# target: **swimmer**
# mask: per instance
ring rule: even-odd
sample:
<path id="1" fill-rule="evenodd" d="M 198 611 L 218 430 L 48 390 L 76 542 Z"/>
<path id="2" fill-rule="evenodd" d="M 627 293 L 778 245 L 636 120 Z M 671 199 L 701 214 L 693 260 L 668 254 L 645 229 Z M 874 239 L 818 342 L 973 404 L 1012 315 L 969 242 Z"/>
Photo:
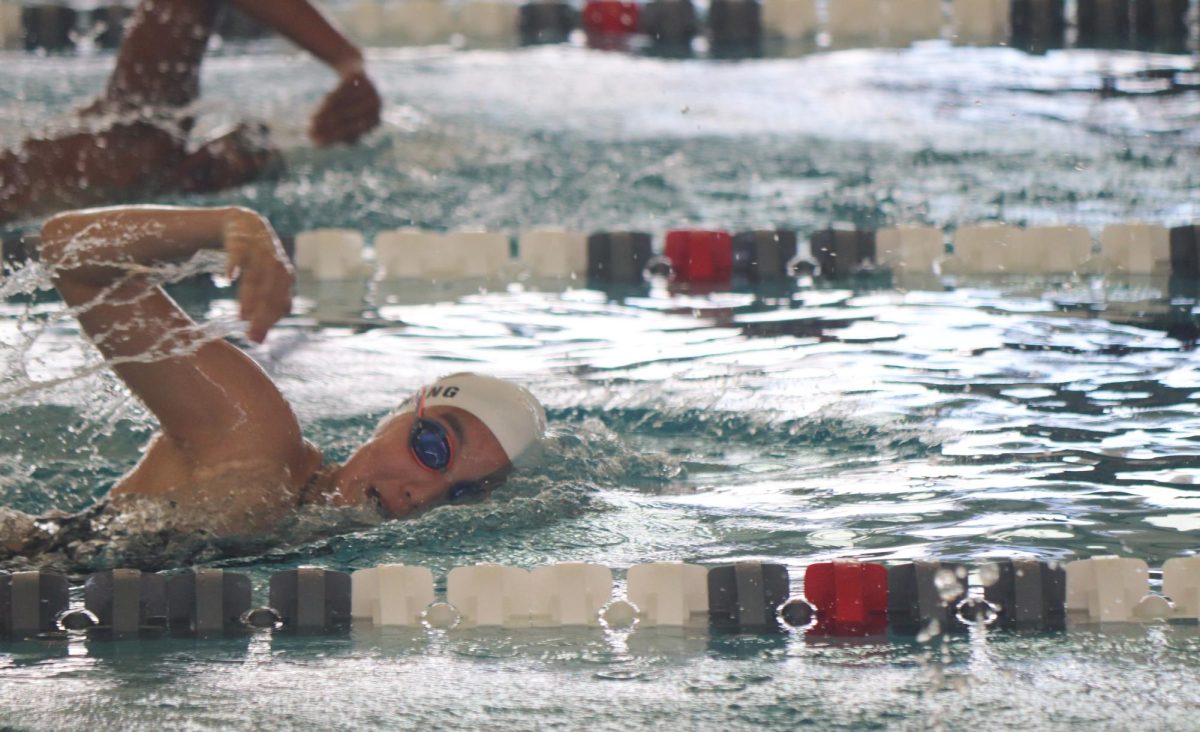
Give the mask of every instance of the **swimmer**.
<path id="1" fill-rule="evenodd" d="M 277 170 L 281 158 L 270 145 L 264 125 L 244 123 L 192 149 L 188 140 L 194 123 L 192 105 L 200 94 L 200 67 L 223 0 L 141 0 L 130 21 L 112 74 L 101 97 L 77 113 L 73 132 L 23 141 L 15 150 L 0 151 L 0 224 L 60 210 L 118 201 L 150 193 L 211 192 L 239 185 Z M 338 85 L 322 100 L 311 117 L 308 136 L 319 146 L 354 142 L 379 124 L 382 99 L 365 71 L 362 52 L 306 0 L 228 0 L 245 13 L 277 31 L 328 65 L 338 74 Z"/>
<path id="2" fill-rule="evenodd" d="M 161 430 L 150 440 L 139 462 L 113 487 L 104 508 L 80 515 L 49 517 L 50 530 L 24 514 L 0 510 L 0 559 L 49 551 L 66 536 L 91 538 L 99 512 L 149 500 L 174 518 L 187 515 L 189 525 L 213 537 L 269 535 L 289 513 L 303 505 L 359 507 L 386 518 L 402 516 L 447 501 L 485 495 L 506 478 L 518 458 L 531 455 L 545 432 L 545 411 L 531 392 L 511 382 L 470 372 L 448 375 L 420 390 L 380 422 L 369 439 L 341 465 L 327 463 L 323 452 L 304 438 L 294 411 L 271 379 L 250 356 L 226 340 L 211 338 L 150 278 L 153 267 L 185 261 L 203 249 L 227 252 L 229 274 L 239 282 L 240 317 L 248 323 L 247 337 L 259 343 L 290 309 L 293 272 L 275 233 L 265 217 L 245 208 L 118 207 L 70 212 L 52 217 L 43 227 L 39 253 L 57 289 L 110 367 L 156 416 Z"/>

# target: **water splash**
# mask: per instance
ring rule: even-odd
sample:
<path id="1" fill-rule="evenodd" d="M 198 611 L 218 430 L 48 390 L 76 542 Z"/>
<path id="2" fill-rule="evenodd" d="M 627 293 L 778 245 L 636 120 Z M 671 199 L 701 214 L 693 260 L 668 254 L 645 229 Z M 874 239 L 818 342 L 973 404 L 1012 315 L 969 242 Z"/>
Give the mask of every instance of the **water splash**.
<path id="1" fill-rule="evenodd" d="M 147 363 L 194 352 L 205 344 L 239 332 L 237 320 L 219 315 L 184 331 L 173 331 L 141 354 L 106 361 L 88 344 L 75 339 L 63 340 L 58 336 L 78 332 L 77 317 L 97 304 L 131 304 L 149 295 L 150 291 L 140 293 L 131 300 L 113 296 L 121 281 L 101 292 L 94 300 L 75 307 L 56 307 L 44 293 L 53 289 L 50 269 L 38 262 L 30 262 L 16 269 L 0 282 L 0 295 L 7 299 L 20 298 L 26 302 L 16 311 L 14 322 L 2 324 L 0 332 L 0 404 L 9 404 L 43 397 L 44 393 L 110 371 L 110 366 L 125 363 Z M 164 286 L 223 271 L 225 259 L 221 253 L 204 251 L 184 262 L 150 267 L 127 265 L 130 274 L 143 278 L 151 285 Z M 85 235 L 73 241 L 64 257 L 64 266 L 73 266 L 84 260 L 90 240 Z M 106 335 L 100 334 L 96 340 L 101 343 Z M 121 325 L 136 328 L 138 323 Z"/>

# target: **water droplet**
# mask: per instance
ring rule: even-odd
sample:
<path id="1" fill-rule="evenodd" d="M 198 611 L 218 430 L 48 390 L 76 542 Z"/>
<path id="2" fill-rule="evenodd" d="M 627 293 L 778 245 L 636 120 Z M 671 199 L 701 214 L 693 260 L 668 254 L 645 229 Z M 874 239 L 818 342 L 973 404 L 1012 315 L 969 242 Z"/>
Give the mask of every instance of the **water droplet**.
<path id="1" fill-rule="evenodd" d="M 611 628 L 627 628 L 632 626 L 637 620 L 638 609 L 632 604 L 628 602 L 618 600 L 613 602 L 601 611 L 601 616 L 606 625 Z"/>
<path id="2" fill-rule="evenodd" d="M 959 597 L 962 593 L 963 589 L 955 570 L 947 568 L 942 568 L 937 571 L 934 576 L 934 583 L 943 602 L 947 604 Z"/>
<path id="3" fill-rule="evenodd" d="M 930 621 L 928 625 L 919 632 L 916 637 L 917 642 L 922 643 L 926 643 L 941 634 L 941 629 L 940 622 L 935 618 Z"/>

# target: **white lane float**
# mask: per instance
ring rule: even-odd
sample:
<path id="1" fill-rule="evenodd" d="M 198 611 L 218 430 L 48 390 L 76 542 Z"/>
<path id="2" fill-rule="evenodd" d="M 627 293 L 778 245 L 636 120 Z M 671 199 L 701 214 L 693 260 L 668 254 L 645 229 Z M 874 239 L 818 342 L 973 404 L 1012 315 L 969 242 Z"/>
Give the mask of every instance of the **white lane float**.
<path id="1" fill-rule="evenodd" d="M 1169 230 L 1165 226 L 1143 223 L 1123 223 L 1106 225 L 1100 236 L 1100 253 L 1097 259 L 1102 271 L 1118 274 L 1145 275 L 1165 275 L 1171 271 Z"/>
<path id="2" fill-rule="evenodd" d="M 434 602 L 434 584 L 432 572 L 424 567 L 395 564 L 386 564 L 375 567 L 356 571 L 351 576 L 352 587 L 351 612 L 353 618 L 369 620 L 376 626 L 420 627 L 424 611 Z"/>
<path id="3" fill-rule="evenodd" d="M 813 41 L 819 30 L 817 8 L 815 0 L 762 0 L 762 22 L 763 32 L 766 37 L 795 42 Z"/>
<path id="4" fill-rule="evenodd" d="M 302 232 L 295 237 L 294 265 L 298 272 L 308 275 L 317 280 L 326 281 L 361 279 L 365 273 L 364 264 L 364 237 L 359 231 L 329 228 Z"/>
<path id="5" fill-rule="evenodd" d="M 944 232 L 935 227 L 907 225 L 880 229 L 876 233 L 876 254 L 878 264 L 888 268 L 897 273 L 929 273 L 935 271 L 935 267 L 946 257 Z"/>
<path id="6" fill-rule="evenodd" d="M 1144 560 L 1106 555 L 1069 562 L 1066 566 L 1067 590 L 1066 605 L 1068 617 L 1085 622 L 1128 622 L 1141 618 L 1150 618 L 1159 608 L 1159 604 L 1151 599 L 1140 612 L 1139 607 L 1150 594 L 1148 566 Z"/>
<path id="7" fill-rule="evenodd" d="M 521 568 L 495 564 L 480 564 L 471 566 L 456 567 L 448 572 L 446 600 L 459 613 L 459 626 L 464 628 L 489 627 L 522 628 L 530 625 L 531 576 L 529 572 Z"/>
<path id="8" fill-rule="evenodd" d="M 950 16 L 951 20 L 951 40 L 957 45 L 982 46 L 992 46 L 1005 44 L 1010 35 L 1011 0 L 952 0 Z"/>
<path id="9" fill-rule="evenodd" d="M 700 625 L 707 622 L 708 608 L 707 569 L 701 566 L 676 562 L 658 562 L 632 566 L 627 573 L 627 598 L 637 608 L 640 627 L 674 626 L 679 627 Z"/>
<path id="10" fill-rule="evenodd" d="M 520 10 L 516 4 L 499 0 L 468 0 L 459 10 L 457 17 L 457 29 L 469 43 L 479 45 L 503 45 L 514 44 L 518 38 L 520 17 Z"/>
<path id="11" fill-rule="evenodd" d="M 579 278 L 586 277 L 588 268 L 588 252 L 587 235 L 560 228 L 541 228 L 522 231 L 518 241 L 518 261 L 521 268 L 534 276 L 553 278 Z"/>
<path id="12" fill-rule="evenodd" d="M 607 566 L 585 563 L 559 563 L 534 568 L 530 573 L 530 612 L 532 625 L 536 627 L 577 626 L 598 627 L 600 623 L 600 612 L 612 600 L 613 586 L 612 572 Z"/>

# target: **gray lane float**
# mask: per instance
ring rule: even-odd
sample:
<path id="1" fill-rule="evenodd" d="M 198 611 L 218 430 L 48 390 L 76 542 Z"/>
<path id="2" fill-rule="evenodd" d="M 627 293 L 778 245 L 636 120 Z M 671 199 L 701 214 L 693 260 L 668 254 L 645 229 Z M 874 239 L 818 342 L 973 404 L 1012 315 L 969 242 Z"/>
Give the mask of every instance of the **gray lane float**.
<path id="1" fill-rule="evenodd" d="M 545 0 L 523 4 L 520 8 L 519 21 L 519 33 L 521 42 L 528 45 L 554 43 L 561 43 L 567 41 L 572 31 L 579 27 L 578 11 L 566 3 Z"/>
<path id="2" fill-rule="evenodd" d="M 204 636 L 241 632 L 247 629 L 242 617 L 252 608 L 252 589 L 248 577 L 218 569 L 196 569 L 173 575 L 167 579 L 167 627 L 172 634 Z"/>
<path id="3" fill-rule="evenodd" d="M 276 614 L 283 629 L 305 632 L 335 632 L 347 629 L 352 621 L 351 579 L 349 574 L 315 567 L 302 567 L 297 569 L 278 572 L 270 577 L 269 604 Z"/>
<path id="4" fill-rule="evenodd" d="M 68 609 L 69 595 L 68 580 L 64 575 L 46 572 L 29 571 L 12 573 L 0 573 L 0 640 L 19 640 L 54 632 L 57 628 L 57 619 Z"/>
<path id="5" fill-rule="evenodd" d="M 778 609 L 788 600 L 790 584 L 788 570 L 784 565 L 747 561 L 710 569 L 707 578 L 710 622 L 714 628 L 722 630 L 744 630 L 763 631 L 779 628 Z"/>
<path id="6" fill-rule="evenodd" d="M 114 2 L 110 2 L 96 7 L 90 13 L 90 32 L 94 34 L 95 42 L 98 47 L 111 50 L 118 48 L 124 36 L 124 25 L 132 17 L 133 9 L 129 6 Z"/>
<path id="7" fill-rule="evenodd" d="M 1108 49 L 1120 49 L 1129 47 L 1132 40 L 1132 30 L 1130 22 L 1131 0 L 1077 0 L 1076 9 L 1077 31 L 1076 45 L 1081 48 Z"/>
<path id="8" fill-rule="evenodd" d="M 696 12 L 691 0 L 653 0 L 643 7 L 641 18 L 641 29 L 651 40 L 651 47 L 654 52 L 665 55 L 690 55 L 692 39 L 697 35 L 699 26 Z"/>
<path id="9" fill-rule="evenodd" d="M 761 6 L 757 0 L 712 0 L 708 14 L 709 35 L 713 56 L 756 55 L 761 52 L 762 32 Z"/>
<path id="10" fill-rule="evenodd" d="M 1012 0 L 1010 19 L 1010 45 L 1014 48 L 1035 54 L 1043 54 L 1049 50 L 1063 48 L 1066 28 L 1064 0 Z"/>
<path id="11" fill-rule="evenodd" d="M 957 603 L 967 595 L 967 570 L 962 564 L 931 561 L 919 561 L 888 567 L 888 622 L 891 629 L 898 634 L 915 634 L 932 631 L 936 634 L 964 630 L 965 626 L 956 611 Z"/>
<path id="12" fill-rule="evenodd" d="M 791 230 L 778 229 L 747 231 L 735 234 L 732 241 L 733 251 L 733 276 L 753 283 L 785 280 L 793 276 L 791 266 L 798 253 L 796 232 Z"/>
<path id="13" fill-rule="evenodd" d="M 161 635 L 167 628 L 166 578 L 162 575 L 131 569 L 115 569 L 90 575 L 84 585 L 84 606 L 95 618 L 96 624 L 87 631 L 91 637 L 120 640 Z"/>
<path id="14" fill-rule="evenodd" d="M 1171 228 L 1169 237 L 1171 271 L 1174 276 L 1194 278 L 1200 277 L 1200 226 L 1194 225 Z"/>
<path id="15" fill-rule="evenodd" d="M 587 238 L 587 279 L 597 282 L 637 284 L 643 280 L 645 270 L 652 256 L 651 235 L 644 232 L 595 232 Z"/>
<path id="16" fill-rule="evenodd" d="M 840 279 L 850 277 L 862 271 L 871 269 L 876 259 L 876 249 L 875 232 L 863 230 L 827 229 L 812 233 L 810 240 L 811 251 L 820 268 L 821 276 L 827 279 Z"/>
<path id="17" fill-rule="evenodd" d="M 1134 4 L 1133 43 L 1134 49 L 1161 53 L 1180 54 L 1187 52 L 1189 43 L 1188 10 L 1189 0 L 1137 0 Z"/>
<path id="18" fill-rule="evenodd" d="M 1066 626 L 1066 572 L 1057 562 L 1018 559 L 1002 561 L 982 568 L 984 596 L 996 616 L 994 624 L 1005 629 L 1060 630 Z"/>
<path id="19" fill-rule="evenodd" d="M 24 6 L 21 11 L 24 49 L 28 51 L 60 52 L 75 49 L 74 39 L 79 13 L 73 8 L 58 4 L 37 4 Z"/>

